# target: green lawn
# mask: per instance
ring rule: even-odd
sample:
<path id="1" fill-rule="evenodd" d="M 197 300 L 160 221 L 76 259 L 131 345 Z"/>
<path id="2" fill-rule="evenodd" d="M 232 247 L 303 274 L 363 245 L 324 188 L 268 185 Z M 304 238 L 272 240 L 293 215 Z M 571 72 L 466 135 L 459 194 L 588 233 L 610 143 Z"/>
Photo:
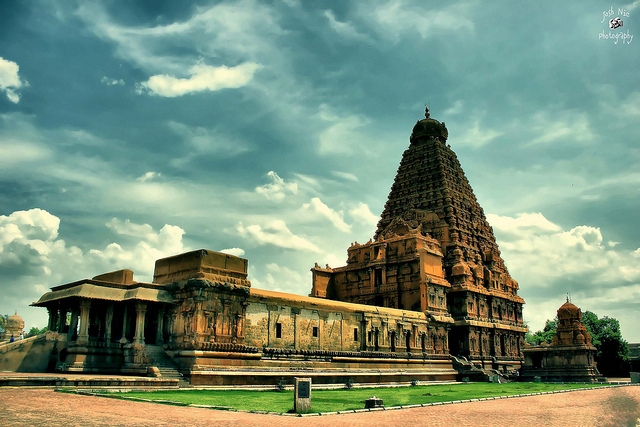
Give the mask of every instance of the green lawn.
<path id="1" fill-rule="evenodd" d="M 471 383 L 467 384 L 450 384 L 392 388 L 379 388 L 324 390 L 312 390 L 312 412 L 328 412 L 364 408 L 364 400 L 374 395 L 383 399 L 385 407 L 459 400 L 506 395 L 524 394 L 547 391 L 592 387 L 590 384 L 513 383 L 500 384 L 487 383 Z M 293 406 L 293 391 L 202 390 L 168 390 L 162 391 L 112 393 L 116 395 L 156 400 L 164 400 L 182 402 L 186 404 L 195 404 L 221 406 L 252 411 L 288 412 Z"/>

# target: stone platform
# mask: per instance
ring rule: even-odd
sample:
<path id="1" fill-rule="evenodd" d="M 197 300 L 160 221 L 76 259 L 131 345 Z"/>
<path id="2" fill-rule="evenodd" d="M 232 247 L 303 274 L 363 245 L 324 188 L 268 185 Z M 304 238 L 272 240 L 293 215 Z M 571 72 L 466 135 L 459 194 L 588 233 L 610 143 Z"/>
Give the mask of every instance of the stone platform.
<path id="1" fill-rule="evenodd" d="M 40 388 L 65 387 L 100 388 L 119 388 L 124 389 L 139 388 L 143 389 L 164 388 L 178 388 L 178 380 L 174 379 L 169 379 L 131 376 L 97 375 L 76 374 L 30 373 L 0 372 L 0 387 L 27 387 L 31 388 L 36 387 Z"/>

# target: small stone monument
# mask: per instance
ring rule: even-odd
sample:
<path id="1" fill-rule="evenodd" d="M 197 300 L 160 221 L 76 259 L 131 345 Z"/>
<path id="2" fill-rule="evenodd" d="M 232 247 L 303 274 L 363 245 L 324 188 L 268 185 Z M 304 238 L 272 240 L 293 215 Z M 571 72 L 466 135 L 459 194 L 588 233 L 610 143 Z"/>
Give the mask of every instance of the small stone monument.
<path id="1" fill-rule="evenodd" d="M 365 400 L 365 409 L 369 409 L 383 407 L 383 399 L 379 398 L 378 399 L 375 395 Z"/>
<path id="2" fill-rule="evenodd" d="M 309 412 L 311 409 L 311 378 L 294 378 L 294 412 L 298 413 Z"/>

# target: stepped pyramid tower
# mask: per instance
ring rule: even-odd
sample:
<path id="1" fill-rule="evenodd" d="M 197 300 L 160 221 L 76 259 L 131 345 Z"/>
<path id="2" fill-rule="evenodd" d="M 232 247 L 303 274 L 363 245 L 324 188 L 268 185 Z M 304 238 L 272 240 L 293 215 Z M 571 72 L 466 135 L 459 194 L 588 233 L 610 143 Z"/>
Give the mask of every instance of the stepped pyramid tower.
<path id="1" fill-rule="evenodd" d="M 417 121 L 410 137 L 410 146 L 404 153 L 374 238 L 365 244 L 354 243 L 348 250 L 347 266 L 337 268 L 314 266 L 312 296 L 350 302 L 424 312 L 432 322 L 433 338 L 443 337 L 442 351 L 458 356 L 463 356 L 486 367 L 503 368 L 520 366 L 526 329 L 522 316 L 523 299 L 517 295 L 518 283 L 512 279 L 502 258 L 493 233 L 454 152 L 447 143 L 448 131 L 444 123 L 431 118 L 427 107 L 424 119 Z M 397 340 L 411 331 L 391 331 Z M 433 339 L 428 335 L 423 340 Z"/>

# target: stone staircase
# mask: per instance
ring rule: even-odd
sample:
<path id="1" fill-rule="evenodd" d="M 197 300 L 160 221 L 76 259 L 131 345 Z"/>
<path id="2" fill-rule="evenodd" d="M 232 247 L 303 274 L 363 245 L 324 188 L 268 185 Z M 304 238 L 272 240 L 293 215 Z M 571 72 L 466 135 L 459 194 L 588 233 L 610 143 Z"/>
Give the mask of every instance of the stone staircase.
<path id="1" fill-rule="evenodd" d="M 192 386 L 190 384 L 179 371 L 177 367 L 170 357 L 165 352 L 162 346 L 157 346 L 147 345 L 145 348 L 145 352 L 148 362 L 148 366 L 157 368 L 161 378 L 166 379 L 174 379 L 178 380 L 178 386 L 181 388 Z"/>
<path id="2" fill-rule="evenodd" d="M 504 375 L 505 374 L 494 369 L 483 369 L 476 366 L 463 357 L 450 356 L 453 363 L 453 367 L 457 370 L 461 378 L 466 378 L 470 381 L 485 382 L 498 382 L 502 383 L 509 382 L 511 380 Z"/>

